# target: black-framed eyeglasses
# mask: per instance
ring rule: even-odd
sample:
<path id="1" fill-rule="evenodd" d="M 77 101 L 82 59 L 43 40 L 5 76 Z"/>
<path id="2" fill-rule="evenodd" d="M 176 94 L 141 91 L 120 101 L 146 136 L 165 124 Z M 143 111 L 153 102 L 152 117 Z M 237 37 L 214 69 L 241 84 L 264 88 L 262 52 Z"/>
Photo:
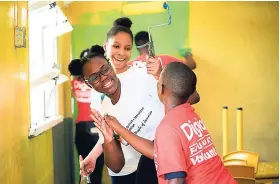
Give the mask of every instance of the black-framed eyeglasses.
<path id="1" fill-rule="evenodd" d="M 106 76 L 108 76 L 113 70 L 112 66 L 108 63 L 108 64 L 102 66 L 100 71 L 92 74 L 87 78 L 84 78 L 85 83 L 90 87 L 92 87 L 92 85 L 97 84 L 99 81 L 100 83 L 101 77 L 101 75 Z"/>

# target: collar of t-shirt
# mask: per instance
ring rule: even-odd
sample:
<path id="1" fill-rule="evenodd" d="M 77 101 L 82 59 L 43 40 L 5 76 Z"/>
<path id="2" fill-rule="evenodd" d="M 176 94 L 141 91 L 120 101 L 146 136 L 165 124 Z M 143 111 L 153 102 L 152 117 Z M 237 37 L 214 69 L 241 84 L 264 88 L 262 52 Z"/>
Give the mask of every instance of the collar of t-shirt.
<path id="1" fill-rule="evenodd" d="M 193 112 L 194 110 L 190 104 L 189 103 L 185 103 L 183 104 L 182 104 L 171 109 L 166 113 L 165 118 L 172 117 L 174 116 L 174 113 L 176 113 L 180 111 L 185 111 L 183 112 L 191 111 Z"/>

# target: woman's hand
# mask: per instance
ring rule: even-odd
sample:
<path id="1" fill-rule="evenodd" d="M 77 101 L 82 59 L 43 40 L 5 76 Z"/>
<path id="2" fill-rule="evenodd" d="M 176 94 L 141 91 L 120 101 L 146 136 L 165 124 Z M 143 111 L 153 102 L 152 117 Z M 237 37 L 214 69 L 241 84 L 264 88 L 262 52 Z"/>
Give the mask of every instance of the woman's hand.
<path id="1" fill-rule="evenodd" d="M 104 142 L 108 142 L 107 143 L 112 141 L 113 140 L 113 136 L 114 134 L 112 129 L 106 122 L 104 118 L 97 110 L 93 109 L 91 109 L 92 114 L 90 115 L 94 121 L 95 126 L 101 131 L 104 137 Z"/>

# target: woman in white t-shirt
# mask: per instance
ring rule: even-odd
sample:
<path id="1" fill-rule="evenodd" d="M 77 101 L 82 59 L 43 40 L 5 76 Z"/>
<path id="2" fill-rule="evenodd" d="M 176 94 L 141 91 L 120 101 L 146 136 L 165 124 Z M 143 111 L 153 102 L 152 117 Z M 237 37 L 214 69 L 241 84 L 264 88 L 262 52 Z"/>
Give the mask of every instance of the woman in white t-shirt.
<path id="1" fill-rule="evenodd" d="M 132 67 L 128 70 L 127 70 L 125 75 L 117 76 L 113 68 L 104 55 L 104 49 L 100 46 L 93 46 L 89 54 L 82 59 L 81 58 L 79 69 L 80 69 L 80 73 L 87 85 L 94 89 L 98 92 L 106 95 L 101 104 L 98 110 L 102 113 L 108 113 L 115 116 L 119 119 L 123 126 L 140 137 L 150 140 L 154 140 L 155 131 L 158 124 L 164 115 L 164 109 L 158 98 L 156 91 L 156 79 L 151 75 L 147 74 L 147 68 Z M 109 173 L 113 184 L 133 184 L 135 181 L 136 170 L 141 154 L 125 142 L 122 142 L 122 149 L 124 157 L 124 161 L 121 161 L 121 152 L 104 151 L 105 163 L 109 168 Z M 102 151 L 101 143 L 105 143 L 105 146 L 109 144 L 113 141 L 113 133 L 112 136 L 104 137 L 104 141 L 96 145 L 92 152 Z M 116 156 L 119 164 L 110 164 L 116 162 L 106 158 Z M 94 108 L 98 108 L 96 103 Z"/>
<path id="2" fill-rule="evenodd" d="M 163 116 L 163 108 L 159 101 L 156 93 L 156 81 L 162 69 L 160 60 L 151 58 L 143 68 L 140 66 L 128 66 L 127 63 L 130 59 L 133 43 L 133 35 L 130 29 L 132 22 L 127 18 L 120 18 L 115 20 L 113 26 L 107 34 L 107 39 L 104 45 L 104 49 L 106 50 L 106 56 L 109 58 L 111 65 L 109 69 L 114 69 L 112 73 L 116 73 L 122 85 L 122 97 L 120 101 L 117 105 L 110 104 L 112 99 L 109 91 L 102 92 L 102 89 L 97 91 L 105 94 L 106 96 L 103 103 L 108 105 L 102 105 L 102 111 L 115 115 L 119 118 L 123 119 L 124 125 L 129 118 L 135 119 L 132 116 L 139 106 L 144 105 L 144 110 L 141 111 L 142 107 L 139 110 L 143 117 L 145 113 L 150 116 L 146 121 L 151 121 L 155 118 L 154 123 L 159 123 L 159 122 Z M 125 158 L 125 164 L 122 170 L 113 169 L 113 171 L 109 169 L 109 174 L 111 177 L 112 184 L 123 184 L 127 183 L 130 184 L 135 182 L 135 174 L 140 156 L 142 156 L 130 146 L 122 146 Z M 101 145 L 97 144 L 92 150 L 90 154 L 83 160 L 80 161 L 82 174 L 84 174 L 83 171 L 87 171 L 87 174 L 93 171 L 95 165 L 95 161 L 103 151 Z M 129 127 L 132 131 L 137 132 L 139 136 L 143 136 L 144 129 L 152 135 L 144 135 L 149 139 L 153 139 L 157 125 L 149 122 L 149 126 L 145 126 L 142 130 L 135 130 L 137 122 L 134 122 L 134 127 Z M 94 67 L 87 67 L 88 63 L 96 63 L 91 61 L 92 53 L 90 53 L 82 59 L 82 64 L 86 63 L 84 67 L 83 76 L 87 77 L 87 69 L 91 69 Z M 148 106 L 144 102 L 151 102 L 153 100 L 161 106 L 162 110 L 156 110 L 162 114 L 158 114 L 154 110 L 152 115 L 150 115 L 148 109 L 150 108 L 154 109 L 158 107 L 153 108 Z M 125 115 L 117 109 L 125 108 L 130 110 Z M 93 101 L 92 108 L 98 108 L 98 103 L 94 102 Z M 136 104 L 134 108 L 130 108 L 130 104 L 134 102 Z M 108 89 L 108 86 L 104 86 L 104 89 Z M 106 159 L 106 152 L 105 155 L 105 162 L 107 166 Z M 101 57 L 93 57 L 95 59 Z M 88 85 L 93 86 L 89 82 Z M 133 126 L 132 122 L 129 126 Z M 106 84 L 111 86 L 111 83 Z"/>

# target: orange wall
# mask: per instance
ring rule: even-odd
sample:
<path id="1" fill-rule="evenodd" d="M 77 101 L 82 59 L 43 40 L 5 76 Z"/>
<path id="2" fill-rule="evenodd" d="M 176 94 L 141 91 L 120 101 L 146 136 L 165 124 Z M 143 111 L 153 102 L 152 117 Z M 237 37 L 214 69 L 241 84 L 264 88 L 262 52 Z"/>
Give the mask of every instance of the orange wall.
<path id="1" fill-rule="evenodd" d="M 279 71 L 279 59 L 278 54 L 279 46 L 279 17 L 278 2 L 190 2 L 189 25 L 189 42 L 198 66 L 196 71 L 198 78 L 198 90 L 201 96 L 201 103 L 196 106 L 196 110 L 198 111 L 208 128 L 212 136 L 219 153 L 222 154 L 222 106 L 229 106 L 229 126 L 230 130 L 229 135 L 229 147 L 230 151 L 236 150 L 236 107 L 244 107 L 244 149 L 259 152 L 262 160 L 274 161 L 278 161 L 279 157 L 279 131 L 278 133 L 279 113 L 278 103 L 279 83 L 278 77 Z"/>

